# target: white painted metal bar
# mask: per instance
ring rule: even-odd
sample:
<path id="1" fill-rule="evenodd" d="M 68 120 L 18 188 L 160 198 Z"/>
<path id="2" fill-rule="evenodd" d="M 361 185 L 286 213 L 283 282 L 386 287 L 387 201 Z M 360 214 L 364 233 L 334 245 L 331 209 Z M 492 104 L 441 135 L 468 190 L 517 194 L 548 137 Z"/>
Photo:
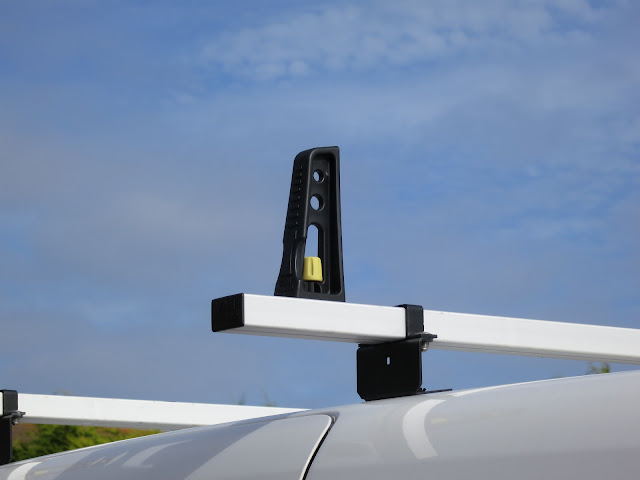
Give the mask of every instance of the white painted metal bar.
<path id="1" fill-rule="evenodd" d="M 125 428 L 152 429 L 166 431 L 198 426 L 211 425 L 296 412 L 301 410 L 285 408 L 170 402 L 49 395 L 27 394 L 19 393 L 19 408 L 26 413 L 20 422 L 24 423 L 97 426 L 103 426 Z"/>
<path id="2" fill-rule="evenodd" d="M 377 343 L 405 337 L 405 314 L 403 308 L 365 305 L 340 302 L 244 294 L 243 303 L 244 325 L 240 328 L 225 331 L 234 333 L 312 339 L 358 343 Z"/>
<path id="3" fill-rule="evenodd" d="M 621 363 L 640 364 L 640 330 L 626 328 L 524 319 L 433 311 L 425 310 L 425 330 L 438 335 L 431 348 L 546 357 L 590 361 L 604 361 Z"/>
<path id="4" fill-rule="evenodd" d="M 640 330 L 636 329 L 479 315 L 442 312 L 425 310 L 425 331 L 439 336 L 429 348 L 563 358 L 579 360 L 640 364 Z M 405 309 L 398 307 L 388 307 L 302 299 L 244 294 L 242 298 L 242 323 L 224 332 L 247 334 L 361 343 L 377 343 L 405 338 Z"/>

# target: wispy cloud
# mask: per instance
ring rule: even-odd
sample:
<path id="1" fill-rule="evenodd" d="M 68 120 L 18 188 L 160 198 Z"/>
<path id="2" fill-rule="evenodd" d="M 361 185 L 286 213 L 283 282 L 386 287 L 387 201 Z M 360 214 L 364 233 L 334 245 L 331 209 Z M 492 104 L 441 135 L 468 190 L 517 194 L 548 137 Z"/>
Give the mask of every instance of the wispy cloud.
<path id="1" fill-rule="evenodd" d="M 229 74 L 258 79 L 268 79 L 306 75 L 314 72 L 371 71 L 391 67 L 399 67 L 454 58 L 460 55 L 507 55 L 537 48 L 560 47 L 589 42 L 589 29 L 606 18 L 606 8 L 595 9 L 589 2 L 580 0 L 561 2 L 526 1 L 510 2 L 496 0 L 491 2 L 423 2 L 407 1 L 336 5 L 272 19 L 263 24 L 217 35 L 203 49 L 202 58 L 214 68 Z"/>

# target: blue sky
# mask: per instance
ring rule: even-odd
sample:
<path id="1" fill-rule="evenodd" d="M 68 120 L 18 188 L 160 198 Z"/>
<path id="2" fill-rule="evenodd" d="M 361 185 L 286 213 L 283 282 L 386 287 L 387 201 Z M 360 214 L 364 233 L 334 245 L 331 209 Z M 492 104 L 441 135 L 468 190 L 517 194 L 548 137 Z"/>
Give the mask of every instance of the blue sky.
<path id="1" fill-rule="evenodd" d="M 272 295 L 278 271 L 292 160 L 301 149 L 335 144 L 341 147 L 343 234 L 347 301 L 385 305 L 417 303 L 429 309 L 640 328 L 640 60 L 638 56 L 640 8 L 633 1 L 411 1 L 329 2 L 0 1 L 0 386 L 30 393 L 69 392 L 76 395 L 228 403 L 243 399 L 261 405 L 267 397 L 281 406 L 314 407 L 360 401 L 355 390 L 355 346 L 210 333 L 210 299 L 240 292 Z M 583 362 L 434 351 L 423 356 L 426 388 L 462 388 L 581 374 L 589 367 Z"/>

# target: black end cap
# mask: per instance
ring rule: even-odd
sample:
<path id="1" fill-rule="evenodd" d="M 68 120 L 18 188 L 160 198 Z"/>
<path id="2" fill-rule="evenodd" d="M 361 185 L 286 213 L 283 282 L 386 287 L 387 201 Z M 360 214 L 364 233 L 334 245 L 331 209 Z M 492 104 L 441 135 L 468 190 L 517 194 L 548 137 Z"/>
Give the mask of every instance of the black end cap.
<path id="1" fill-rule="evenodd" d="M 244 294 L 241 293 L 212 300 L 211 305 L 211 324 L 213 332 L 217 332 L 244 326 Z"/>

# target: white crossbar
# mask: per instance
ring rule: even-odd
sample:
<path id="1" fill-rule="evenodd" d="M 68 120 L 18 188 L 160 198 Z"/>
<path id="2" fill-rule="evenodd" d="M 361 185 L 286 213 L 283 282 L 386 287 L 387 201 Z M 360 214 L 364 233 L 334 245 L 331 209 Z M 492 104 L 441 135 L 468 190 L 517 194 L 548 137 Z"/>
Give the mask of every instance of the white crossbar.
<path id="1" fill-rule="evenodd" d="M 424 310 L 424 330 L 438 336 L 430 348 L 562 358 L 580 360 L 640 364 L 640 330 L 636 329 L 490 316 L 454 313 Z M 388 307 L 270 296 L 243 294 L 229 304 L 238 311 L 222 309 L 223 313 L 233 319 L 230 325 L 228 318 L 223 331 L 233 333 L 299 338 L 372 344 L 405 338 L 405 309 L 398 307 Z M 212 326 L 216 331 L 216 313 L 212 317 Z"/>
<path id="2" fill-rule="evenodd" d="M 99 426 L 126 428 L 151 429 L 166 431 L 198 426 L 211 425 L 296 412 L 301 410 L 286 408 L 190 403 L 83 397 L 29 394 L 18 393 L 19 410 L 26 412 L 21 422 L 26 423 L 66 425 Z"/>
<path id="3" fill-rule="evenodd" d="M 601 361 L 636 364 L 640 364 L 640 330 L 627 328 L 535 320 L 432 311 L 425 310 L 425 330 L 439 335 L 431 347 L 444 349 L 535 356 L 590 361 Z"/>

